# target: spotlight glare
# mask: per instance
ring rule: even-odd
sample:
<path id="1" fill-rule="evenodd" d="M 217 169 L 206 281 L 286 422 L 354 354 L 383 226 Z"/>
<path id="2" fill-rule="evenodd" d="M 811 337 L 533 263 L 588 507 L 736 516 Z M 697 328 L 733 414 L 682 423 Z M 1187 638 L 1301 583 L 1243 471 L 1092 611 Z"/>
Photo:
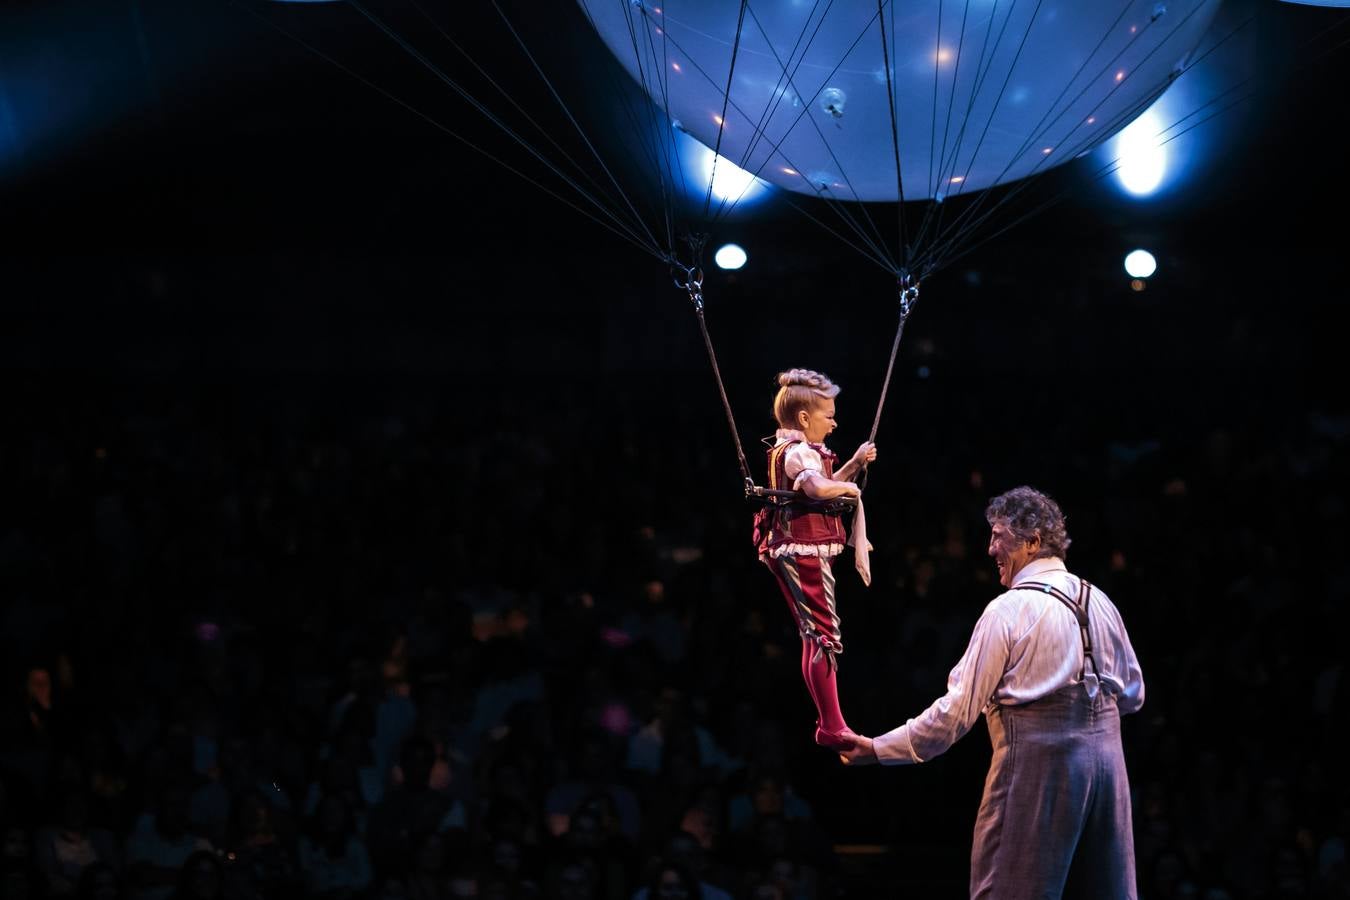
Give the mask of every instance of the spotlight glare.
<path id="1" fill-rule="evenodd" d="M 733 243 L 728 243 L 719 248 L 714 255 L 715 263 L 724 270 L 738 270 L 746 264 L 748 257 L 746 251 L 738 245 Z"/>
<path id="2" fill-rule="evenodd" d="M 1114 144 L 1119 161 L 1117 176 L 1124 189 L 1135 196 L 1146 196 L 1156 191 L 1163 181 L 1167 160 L 1167 151 L 1159 142 L 1160 128 L 1157 115 L 1150 110 L 1137 119 L 1121 132 Z"/>
<path id="3" fill-rule="evenodd" d="M 705 190 L 710 178 L 712 182 L 712 195 L 720 201 L 736 202 L 741 199 L 748 199 L 760 192 L 763 182 L 753 174 L 739 167 L 725 157 L 720 157 L 710 149 L 705 148 L 706 154 L 703 166 L 704 172 L 702 181 Z"/>
<path id="4" fill-rule="evenodd" d="M 1127 255 L 1124 262 L 1124 268 L 1131 277 L 1137 279 L 1145 279 L 1150 277 L 1156 272 L 1157 266 L 1156 259 L 1149 251 L 1142 249 L 1136 249 Z"/>

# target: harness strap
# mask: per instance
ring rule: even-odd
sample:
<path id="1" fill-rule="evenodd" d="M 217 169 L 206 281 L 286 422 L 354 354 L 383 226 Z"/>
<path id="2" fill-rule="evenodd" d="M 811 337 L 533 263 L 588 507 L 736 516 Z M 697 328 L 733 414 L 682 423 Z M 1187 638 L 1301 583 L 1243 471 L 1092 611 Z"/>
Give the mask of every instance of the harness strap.
<path id="1" fill-rule="evenodd" d="M 1091 591 L 1090 583 L 1080 578 L 1080 587 L 1077 601 L 1071 598 L 1067 594 L 1051 585 L 1043 582 L 1024 582 L 1016 585 L 1016 589 L 1037 589 L 1053 595 L 1073 613 L 1079 626 L 1084 656 L 1084 665 L 1080 670 L 1080 681 L 1084 677 L 1087 664 L 1091 663 L 1094 675 L 1100 680 L 1100 674 L 1095 660 L 1089 627 L 1088 609 Z"/>

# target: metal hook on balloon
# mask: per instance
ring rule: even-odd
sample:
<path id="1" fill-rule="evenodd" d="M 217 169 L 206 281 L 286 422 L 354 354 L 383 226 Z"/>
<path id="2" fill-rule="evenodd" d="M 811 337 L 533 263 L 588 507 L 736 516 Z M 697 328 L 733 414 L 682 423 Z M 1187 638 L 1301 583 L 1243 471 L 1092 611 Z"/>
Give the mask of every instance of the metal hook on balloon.
<path id="1" fill-rule="evenodd" d="M 899 294 L 900 313 L 902 321 L 907 319 L 919 297 L 920 287 L 920 282 L 913 279 L 909 272 L 903 271 L 897 275 L 897 287 Z"/>
<path id="2" fill-rule="evenodd" d="M 703 307 L 702 286 L 705 274 L 700 266 L 684 266 L 677 261 L 671 260 L 671 267 L 672 280 L 677 288 L 687 291 L 690 299 L 696 310 L 701 311 Z"/>

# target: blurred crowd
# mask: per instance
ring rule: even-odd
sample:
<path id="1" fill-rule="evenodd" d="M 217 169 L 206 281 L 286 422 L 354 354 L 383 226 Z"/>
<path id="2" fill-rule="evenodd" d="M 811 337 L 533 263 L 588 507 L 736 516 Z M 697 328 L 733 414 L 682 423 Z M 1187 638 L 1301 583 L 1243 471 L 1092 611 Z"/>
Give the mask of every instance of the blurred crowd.
<path id="1" fill-rule="evenodd" d="M 550 392 L 406 390 L 404 385 L 242 385 L 202 381 L 89 389 L 24 382 L 0 449 L 3 701 L 0 723 L 0 897 L 206 900 L 520 898 L 811 900 L 847 896 L 964 897 L 970 832 L 989 748 L 981 725 L 946 756 L 914 769 L 848 770 L 811 742 L 814 712 L 797 673 L 797 637 L 772 580 L 756 561 L 728 442 L 709 397 L 650 399 L 661 384 L 560 384 Z M 981 609 L 997 592 L 982 512 L 988 496 L 1028 481 L 1058 497 L 1069 516 L 1070 567 L 1101 584 L 1121 609 L 1145 671 L 1147 705 L 1124 723 L 1143 898 L 1349 898 L 1350 793 L 1337 774 L 1345 696 L 1347 418 L 1299 413 L 1274 432 L 1177 418 L 1143 441 L 1067 421 L 1019 448 L 1013 422 L 983 419 L 958 389 L 931 385 L 916 403 L 945 410 L 940 423 L 885 443 L 867 492 L 876 582 L 869 590 L 840 565 L 841 700 L 852 727 L 867 734 L 891 729 L 938 697 Z"/>

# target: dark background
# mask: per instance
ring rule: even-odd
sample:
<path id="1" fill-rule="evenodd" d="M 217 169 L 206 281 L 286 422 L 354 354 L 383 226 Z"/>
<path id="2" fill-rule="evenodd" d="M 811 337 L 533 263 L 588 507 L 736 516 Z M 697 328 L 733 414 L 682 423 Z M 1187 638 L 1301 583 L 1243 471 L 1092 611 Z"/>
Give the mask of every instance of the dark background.
<path id="1" fill-rule="evenodd" d="M 672 858 L 736 896 L 962 896 L 970 831 L 988 753 L 982 723 L 944 758 L 915 770 L 846 771 L 810 742 L 811 710 L 796 674 L 792 624 L 752 554 L 735 458 L 689 304 L 656 263 L 298 46 L 280 25 L 498 155 L 516 151 L 343 7 L 146 3 L 13 4 L 0 16 L 0 248 L 6 424 L 0 458 L 5 727 L 3 752 L 6 897 L 73 891 L 79 876 L 54 861 L 59 834 L 103 834 L 109 884 L 143 890 L 134 841 L 177 787 L 193 795 L 192 829 L 225 853 L 225 891 L 291 897 L 302 892 L 301 842 L 318 828 L 306 803 L 349 731 L 388 767 L 408 734 L 430 738 L 464 821 L 437 841 L 346 787 L 376 863 L 370 896 L 563 896 L 588 879 L 597 896 L 627 897 Z M 1143 896 L 1345 897 L 1346 798 L 1336 737 L 1344 702 L 1346 404 L 1341 369 L 1348 179 L 1340 151 L 1347 83 L 1341 12 L 1240 3 L 1221 18 L 1259 13 L 1222 63 L 1234 81 L 1258 71 L 1255 96 L 1195 132 L 1205 159 L 1187 186 L 1156 202 L 1126 203 L 1076 168 L 1037 189 L 1069 197 L 925 283 L 890 393 L 868 496 L 876 581 L 869 591 L 841 564 L 842 704 L 854 729 L 872 734 L 898 725 L 935 697 L 994 586 L 982 512 L 987 497 L 1026 482 L 1052 493 L 1068 511 L 1074 569 L 1104 586 L 1121 608 L 1147 676 L 1148 705 L 1125 725 Z M 895 327 L 892 280 L 774 199 L 725 221 L 714 236 L 748 248 L 745 271 L 708 273 L 708 316 L 752 466 L 770 422 L 772 374 L 796 364 L 824 370 L 841 383 L 839 451 L 866 437 Z M 575 781 L 638 798 L 641 827 L 548 830 Z M 455 15 L 528 103 L 539 90 L 480 8 Z M 554 64 L 599 53 L 574 14 L 543 22 Z M 659 775 L 625 765 L 634 733 L 657 718 L 667 740 Z M 561 82 L 602 134 L 608 109 L 581 66 Z M 1136 245 L 1155 252 L 1160 272 L 1133 292 L 1119 262 Z M 580 751 L 594 734 L 613 757 L 604 774 L 584 778 Z M 240 822 L 251 788 L 270 783 L 269 822 Z M 773 815 L 775 790 L 809 804 Z M 54 683 L 45 706 L 33 692 L 35 670 Z M 672 838 L 682 826 L 704 839 L 698 852 Z M 87 804 L 84 822 L 71 824 L 69 796 Z M 497 852 L 505 842 L 525 861 L 513 870 Z"/>

